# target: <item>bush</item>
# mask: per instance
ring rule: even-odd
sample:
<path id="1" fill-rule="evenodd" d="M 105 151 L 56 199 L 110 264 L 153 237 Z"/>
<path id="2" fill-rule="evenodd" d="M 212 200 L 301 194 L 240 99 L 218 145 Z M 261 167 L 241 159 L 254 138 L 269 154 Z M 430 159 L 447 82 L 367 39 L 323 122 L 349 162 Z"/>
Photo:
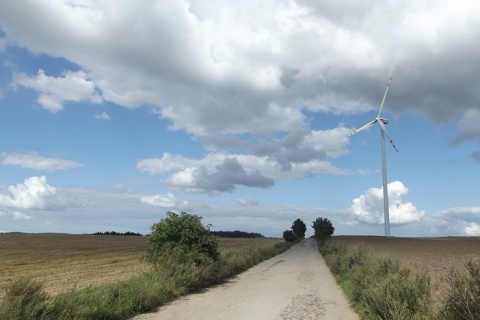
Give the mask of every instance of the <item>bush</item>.
<path id="1" fill-rule="evenodd" d="M 283 237 L 285 241 L 289 242 L 293 242 L 297 240 L 297 238 L 293 230 L 285 230 L 283 233 Z"/>
<path id="2" fill-rule="evenodd" d="M 177 263 L 194 263 L 198 265 L 208 264 L 219 259 L 217 238 L 211 234 L 208 226 L 204 226 L 201 222 L 201 217 L 183 212 L 180 215 L 173 212 L 167 212 L 167 217 L 152 226 L 149 238 L 150 245 L 147 249 L 145 257 L 146 260 L 153 263 L 157 266 L 162 263 L 162 259 L 175 257 Z"/>
<path id="3" fill-rule="evenodd" d="M 333 234 L 335 229 L 332 224 L 330 220 L 327 218 L 320 218 L 320 217 L 313 221 L 312 227 L 314 230 L 315 237 L 320 240 L 322 240 L 330 238 Z"/>
<path id="4" fill-rule="evenodd" d="M 452 271 L 448 279 L 451 288 L 444 303 L 444 318 L 453 320 L 462 319 L 469 320 L 480 319 L 480 259 L 473 259 L 466 264 L 466 271 L 461 271 L 457 269 Z"/>

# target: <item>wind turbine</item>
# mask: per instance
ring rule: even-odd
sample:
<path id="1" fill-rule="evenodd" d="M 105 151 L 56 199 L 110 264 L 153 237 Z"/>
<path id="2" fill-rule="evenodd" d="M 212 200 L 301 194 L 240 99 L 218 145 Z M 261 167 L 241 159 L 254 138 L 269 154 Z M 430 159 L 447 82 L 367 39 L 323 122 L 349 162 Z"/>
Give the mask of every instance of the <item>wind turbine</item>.
<path id="1" fill-rule="evenodd" d="M 388 200 L 387 177 L 386 166 L 385 143 L 385 135 L 389 140 L 394 149 L 398 152 L 398 150 L 390 137 L 387 132 L 385 125 L 389 123 L 389 120 L 381 117 L 381 114 L 387 94 L 390 85 L 394 75 L 394 70 L 388 82 L 381 104 L 379 112 L 376 118 L 371 121 L 358 129 L 352 132 L 349 137 L 361 131 L 369 128 L 378 123 L 380 127 L 381 135 L 382 164 L 383 180 L 384 211 L 385 236 L 390 236 L 389 206 Z"/>

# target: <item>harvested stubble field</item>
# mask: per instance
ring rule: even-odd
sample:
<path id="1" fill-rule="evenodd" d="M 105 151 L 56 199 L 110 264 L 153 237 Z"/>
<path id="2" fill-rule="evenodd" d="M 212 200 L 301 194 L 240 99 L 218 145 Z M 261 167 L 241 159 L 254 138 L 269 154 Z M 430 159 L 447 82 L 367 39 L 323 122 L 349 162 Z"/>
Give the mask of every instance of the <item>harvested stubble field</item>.
<path id="1" fill-rule="evenodd" d="M 340 240 L 348 243 L 355 244 L 363 243 L 369 247 L 375 253 L 392 257 L 409 266 L 415 269 L 424 269 L 428 270 L 434 284 L 438 285 L 437 296 L 442 294 L 444 290 L 448 290 L 445 279 L 453 268 L 463 268 L 467 262 L 474 258 L 480 258 L 480 237 L 453 237 L 431 238 L 415 238 L 393 237 L 371 236 L 334 236 L 332 240 L 336 241 Z"/>
<path id="2" fill-rule="evenodd" d="M 62 292 L 86 287 L 92 285 L 110 283 L 120 280 L 129 278 L 149 269 L 151 265 L 141 261 L 148 244 L 148 238 L 139 236 L 76 235 L 66 234 L 0 234 L 0 298 L 4 295 L 6 286 L 14 279 L 25 276 L 44 282 L 46 292 L 53 295 Z M 284 240 L 263 238 L 247 239 L 231 239 L 219 238 L 220 251 L 241 249 L 251 247 L 257 248 L 270 246 Z"/>

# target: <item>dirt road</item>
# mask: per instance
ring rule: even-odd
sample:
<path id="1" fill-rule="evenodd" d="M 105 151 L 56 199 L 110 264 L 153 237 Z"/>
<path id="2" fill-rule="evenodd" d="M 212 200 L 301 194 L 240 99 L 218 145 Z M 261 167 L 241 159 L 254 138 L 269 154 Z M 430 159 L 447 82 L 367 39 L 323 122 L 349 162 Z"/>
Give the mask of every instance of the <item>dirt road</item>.
<path id="1" fill-rule="evenodd" d="M 202 293 L 189 295 L 161 308 L 157 312 L 138 316 L 133 319 L 192 320 L 214 319 L 243 320 L 308 320 L 312 319 L 341 320 L 359 320 L 358 316 L 353 312 L 318 251 L 315 241 L 311 239 L 306 239 L 286 252 L 262 263 L 252 268 L 222 285 L 209 289 Z"/>

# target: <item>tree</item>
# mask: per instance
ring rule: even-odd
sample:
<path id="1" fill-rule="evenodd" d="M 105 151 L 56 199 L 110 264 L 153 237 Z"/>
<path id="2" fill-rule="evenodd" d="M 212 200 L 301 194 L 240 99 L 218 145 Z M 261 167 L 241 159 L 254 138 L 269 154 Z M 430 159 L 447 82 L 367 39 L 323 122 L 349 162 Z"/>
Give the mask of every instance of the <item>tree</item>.
<path id="1" fill-rule="evenodd" d="M 330 220 L 327 218 L 320 218 L 320 217 L 313 221 L 312 228 L 314 229 L 315 237 L 318 239 L 325 239 L 330 238 L 333 234 L 335 229 L 332 224 Z"/>
<path id="2" fill-rule="evenodd" d="M 202 217 L 182 212 L 179 214 L 172 212 L 167 212 L 167 217 L 154 224 L 151 228 L 151 233 L 149 237 L 149 246 L 146 252 L 145 259 L 157 265 L 163 259 L 169 259 L 176 258 L 178 263 L 186 263 L 205 264 L 219 259 L 219 255 L 217 238 L 210 233 L 209 226 L 204 226 L 201 222 Z"/>
<path id="3" fill-rule="evenodd" d="M 305 223 L 300 219 L 298 217 L 293 223 L 291 228 L 293 232 L 297 238 L 303 238 L 305 237 L 305 233 L 307 228 Z"/>
<path id="4" fill-rule="evenodd" d="M 293 230 L 285 230 L 283 233 L 283 237 L 285 241 L 289 242 L 293 242 L 297 240 L 297 238 Z"/>

